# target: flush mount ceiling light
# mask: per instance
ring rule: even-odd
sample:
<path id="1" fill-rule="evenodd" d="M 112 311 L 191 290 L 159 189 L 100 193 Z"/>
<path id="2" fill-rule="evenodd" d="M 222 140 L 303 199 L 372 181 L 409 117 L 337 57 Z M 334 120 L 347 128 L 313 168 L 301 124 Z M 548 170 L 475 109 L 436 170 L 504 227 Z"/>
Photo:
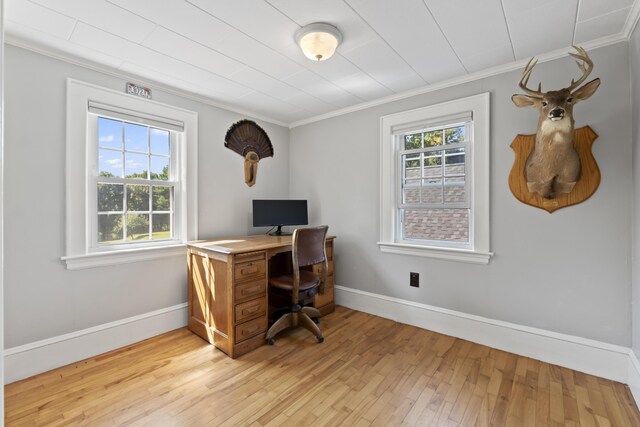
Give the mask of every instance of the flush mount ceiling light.
<path id="1" fill-rule="evenodd" d="M 335 26 L 325 23 L 315 23 L 304 26 L 295 33 L 295 42 L 299 45 L 306 57 L 312 60 L 319 61 L 325 60 L 331 57 L 342 40 L 342 34 Z"/>

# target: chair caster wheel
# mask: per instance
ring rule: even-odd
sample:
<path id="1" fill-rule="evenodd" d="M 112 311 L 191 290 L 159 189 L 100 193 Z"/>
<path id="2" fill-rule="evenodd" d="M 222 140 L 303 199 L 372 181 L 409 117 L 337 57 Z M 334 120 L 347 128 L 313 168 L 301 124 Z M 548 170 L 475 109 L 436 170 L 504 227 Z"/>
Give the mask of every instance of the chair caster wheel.
<path id="1" fill-rule="evenodd" d="M 311 319 L 313 320 L 315 324 L 319 324 L 320 323 L 320 319 L 319 317 L 315 317 Z"/>
<path id="2" fill-rule="evenodd" d="M 275 343 L 275 339 L 271 338 L 267 339 L 267 344 L 270 345 L 274 345 Z"/>
<path id="3" fill-rule="evenodd" d="M 322 337 L 317 337 L 317 339 L 318 343 L 322 343 L 324 342 L 324 338 Z"/>

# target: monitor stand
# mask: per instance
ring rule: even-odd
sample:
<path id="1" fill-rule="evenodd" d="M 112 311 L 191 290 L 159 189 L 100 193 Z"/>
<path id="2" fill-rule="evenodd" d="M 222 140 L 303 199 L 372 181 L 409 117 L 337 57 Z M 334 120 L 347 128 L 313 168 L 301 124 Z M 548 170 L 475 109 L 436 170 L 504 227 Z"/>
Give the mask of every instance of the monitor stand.
<path id="1" fill-rule="evenodd" d="M 290 235 L 293 233 L 287 232 L 283 232 L 282 230 L 282 226 L 280 225 L 278 225 L 276 230 L 273 232 L 269 233 L 269 235 L 274 236 L 285 236 Z"/>

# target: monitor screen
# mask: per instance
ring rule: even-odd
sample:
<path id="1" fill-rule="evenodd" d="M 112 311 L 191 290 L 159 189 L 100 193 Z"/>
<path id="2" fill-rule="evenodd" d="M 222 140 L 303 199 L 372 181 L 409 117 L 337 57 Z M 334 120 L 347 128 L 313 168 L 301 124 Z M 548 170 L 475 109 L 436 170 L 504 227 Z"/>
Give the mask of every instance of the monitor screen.
<path id="1" fill-rule="evenodd" d="M 253 200 L 253 227 L 270 226 L 299 225 L 308 225 L 307 200 Z"/>

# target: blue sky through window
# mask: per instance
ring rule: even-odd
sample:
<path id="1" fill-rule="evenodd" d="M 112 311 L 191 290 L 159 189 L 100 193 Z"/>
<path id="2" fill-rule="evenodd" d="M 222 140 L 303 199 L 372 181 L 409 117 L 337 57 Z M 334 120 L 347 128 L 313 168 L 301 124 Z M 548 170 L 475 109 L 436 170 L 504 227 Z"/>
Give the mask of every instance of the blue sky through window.
<path id="1" fill-rule="evenodd" d="M 150 148 L 152 154 L 159 154 L 168 155 L 170 154 L 169 141 L 169 131 L 152 128 L 150 130 Z"/>
<path id="2" fill-rule="evenodd" d="M 125 123 L 124 137 L 125 141 L 125 150 L 129 151 L 148 152 L 148 127 L 130 123 Z"/>
<path id="3" fill-rule="evenodd" d="M 122 122 L 101 117 L 99 117 L 98 120 L 99 146 L 105 148 L 122 149 Z"/>
<path id="4" fill-rule="evenodd" d="M 133 176 L 147 179 L 146 173 L 149 169 L 148 160 L 148 156 L 144 154 L 125 152 L 125 178 L 135 177 Z M 140 176 L 140 174 L 144 174 L 145 176 Z"/>
<path id="5" fill-rule="evenodd" d="M 110 119 L 98 116 L 98 165 L 100 175 L 124 178 L 159 179 L 168 179 L 169 176 L 162 178 L 163 171 L 170 166 L 170 132 L 165 130 L 153 128 L 147 126 Z"/>
<path id="6" fill-rule="evenodd" d="M 118 177 L 122 177 L 122 152 L 113 150 L 99 149 L 99 174 L 104 175 Z"/>

